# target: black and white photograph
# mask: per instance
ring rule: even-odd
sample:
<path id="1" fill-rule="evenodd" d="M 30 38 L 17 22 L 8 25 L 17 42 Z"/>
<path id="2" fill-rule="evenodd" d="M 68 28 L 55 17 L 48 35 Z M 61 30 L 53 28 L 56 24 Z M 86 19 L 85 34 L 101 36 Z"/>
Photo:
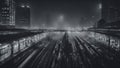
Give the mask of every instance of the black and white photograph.
<path id="1" fill-rule="evenodd" d="M 0 68 L 120 68 L 120 0 L 0 0 Z"/>

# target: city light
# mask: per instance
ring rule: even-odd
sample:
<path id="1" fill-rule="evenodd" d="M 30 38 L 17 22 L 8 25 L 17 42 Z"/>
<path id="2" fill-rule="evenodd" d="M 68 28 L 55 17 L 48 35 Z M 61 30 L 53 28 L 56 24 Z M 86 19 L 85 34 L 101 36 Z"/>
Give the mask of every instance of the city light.
<path id="1" fill-rule="evenodd" d="M 58 18 L 58 21 L 64 21 L 64 15 L 60 15 Z"/>
<path id="2" fill-rule="evenodd" d="M 28 6 L 27 4 L 27 8 L 30 8 L 29 4 Z"/>
<path id="3" fill-rule="evenodd" d="M 26 5 L 21 5 L 22 8 L 26 7 L 24 6 Z"/>
<path id="4" fill-rule="evenodd" d="M 102 4 L 100 2 L 99 6 L 99 9 L 102 9 Z"/>
<path id="5" fill-rule="evenodd" d="M 60 20 L 63 20 L 64 18 L 64 16 L 62 14 L 60 17 Z"/>

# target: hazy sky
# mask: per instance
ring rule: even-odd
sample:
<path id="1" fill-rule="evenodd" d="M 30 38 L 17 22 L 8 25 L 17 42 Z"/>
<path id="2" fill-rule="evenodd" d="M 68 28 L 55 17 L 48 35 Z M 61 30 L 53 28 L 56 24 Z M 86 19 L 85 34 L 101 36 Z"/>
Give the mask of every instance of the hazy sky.
<path id="1" fill-rule="evenodd" d="M 40 27 L 53 27 L 60 28 L 73 27 L 86 26 L 90 26 L 94 24 L 100 17 L 99 1 L 100 0 L 31 0 L 31 4 L 32 16 L 32 22 L 33 26 Z"/>

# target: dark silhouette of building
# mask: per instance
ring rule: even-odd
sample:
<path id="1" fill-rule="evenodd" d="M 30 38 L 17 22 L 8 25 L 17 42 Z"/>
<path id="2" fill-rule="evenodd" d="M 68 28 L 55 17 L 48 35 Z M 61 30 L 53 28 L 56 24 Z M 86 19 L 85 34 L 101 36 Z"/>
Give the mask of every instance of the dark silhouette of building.
<path id="1" fill-rule="evenodd" d="M 9 26 L 15 26 L 15 2 L 12 0 L 0 0 L 0 25 Z"/>
<path id="2" fill-rule="evenodd" d="M 119 8 L 120 4 L 120 1 L 118 0 L 101 0 L 102 8 L 101 6 L 102 10 L 102 14 L 101 12 L 102 16 L 101 14 L 101 19 L 96 23 L 94 25 L 95 28 L 104 28 L 109 29 L 107 28 L 112 29 L 120 28 L 120 6 Z"/>
<path id="3" fill-rule="evenodd" d="M 106 23 L 107 22 L 103 19 L 101 19 L 96 23 L 95 23 L 94 27 L 97 28 L 104 28 Z"/>
<path id="4" fill-rule="evenodd" d="M 109 23 L 112 22 L 120 21 L 120 6 L 119 8 L 120 4 L 120 1 L 118 0 L 101 0 L 102 4 L 102 17 L 105 21 Z"/>
<path id="5" fill-rule="evenodd" d="M 30 5 L 28 1 L 26 0 L 17 0 L 16 3 L 16 27 L 19 28 L 29 28 L 31 24 L 30 23 Z"/>

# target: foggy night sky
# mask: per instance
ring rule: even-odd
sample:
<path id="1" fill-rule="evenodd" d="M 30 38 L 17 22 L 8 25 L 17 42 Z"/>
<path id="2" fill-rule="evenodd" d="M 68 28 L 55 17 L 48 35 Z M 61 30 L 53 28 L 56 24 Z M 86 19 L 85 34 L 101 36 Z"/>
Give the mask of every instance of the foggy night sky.
<path id="1" fill-rule="evenodd" d="M 32 25 L 35 27 L 41 27 L 39 28 L 46 27 L 53 27 L 58 28 L 73 27 L 86 26 L 90 26 L 94 24 L 94 23 L 100 19 L 100 17 L 99 0 L 31 0 L 31 5 L 32 15 L 31 19 L 32 17 Z"/>

